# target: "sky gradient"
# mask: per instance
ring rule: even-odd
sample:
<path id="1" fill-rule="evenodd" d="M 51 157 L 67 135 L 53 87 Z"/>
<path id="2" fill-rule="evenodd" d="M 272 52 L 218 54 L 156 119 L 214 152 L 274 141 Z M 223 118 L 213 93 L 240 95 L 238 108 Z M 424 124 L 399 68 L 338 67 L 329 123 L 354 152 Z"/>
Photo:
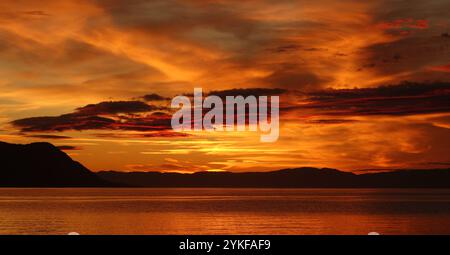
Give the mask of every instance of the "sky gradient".
<path id="1" fill-rule="evenodd" d="M 445 0 L 419 1 L 269 1 L 115 1 L 26 1 L 0 2 L 0 140 L 17 143 L 50 141 L 92 170 L 151 171 L 261 171 L 302 166 L 330 167 L 351 171 L 408 168 L 441 168 L 450 166 L 450 2 Z M 206 94 L 225 95 L 280 95 L 280 139 L 274 143 L 261 143 L 259 132 L 226 132 L 174 133 L 170 127 L 170 99 L 177 95 L 193 93 L 194 87 L 201 87 Z"/>

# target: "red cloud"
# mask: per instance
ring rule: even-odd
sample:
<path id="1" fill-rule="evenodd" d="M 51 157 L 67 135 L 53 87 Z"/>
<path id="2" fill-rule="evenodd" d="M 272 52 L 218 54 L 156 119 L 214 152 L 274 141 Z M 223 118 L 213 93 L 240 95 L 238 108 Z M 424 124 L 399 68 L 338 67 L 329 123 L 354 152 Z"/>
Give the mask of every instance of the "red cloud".
<path id="1" fill-rule="evenodd" d="M 450 62 L 449 64 L 440 66 L 435 66 L 428 68 L 433 71 L 446 72 L 450 73 Z"/>
<path id="2" fill-rule="evenodd" d="M 429 26 L 429 21 L 427 20 L 421 19 L 415 20 L 411 18 L 407 18 L 403 19 L 399 19 L 388 22 L 384 22 L 379 24 L 378 27 L 379 27 L 384 30 L 401 29 L 427 29 Z"/>

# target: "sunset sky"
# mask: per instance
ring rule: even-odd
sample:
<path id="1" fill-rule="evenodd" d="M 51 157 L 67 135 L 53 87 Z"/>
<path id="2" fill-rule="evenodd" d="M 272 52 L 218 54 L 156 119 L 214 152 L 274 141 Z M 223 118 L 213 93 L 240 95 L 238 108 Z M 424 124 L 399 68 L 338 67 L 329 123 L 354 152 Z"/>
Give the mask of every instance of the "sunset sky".
<path id="1" fill-rule="evenodd" d="M 262 171 L 303 166 L 329 167 L 356 172 L 377 169 L 426 168 L 450 168 L 450 4 L 449 0 L 341 1 L 318 0 L 314 1 L 224 1 L 194 0 L 176 1 L 102 0 L 45 1 L 0 1 L 0 140 L 14 143 L 51 142 L 92 170 L 149 171 Z M 205 94 L 228 95 L 280 95 L 280 139 L 274 143 L 261 143 L 258 132 L 193 132 L 175 133 L 170 126 L 170 101 L 175 95 L 192 94 L 195 87 L 203 88 Z"/>

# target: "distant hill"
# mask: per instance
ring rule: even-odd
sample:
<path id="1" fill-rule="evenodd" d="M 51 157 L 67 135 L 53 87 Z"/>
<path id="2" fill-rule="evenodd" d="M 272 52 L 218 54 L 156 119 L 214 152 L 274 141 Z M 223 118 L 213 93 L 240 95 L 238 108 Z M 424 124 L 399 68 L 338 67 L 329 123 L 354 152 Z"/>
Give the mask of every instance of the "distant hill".
<path id="1" fill-rule="evenodd" d="M 56 147 L 49 143 L 34 143 L 23 145 L 0 142 L 0 187 L 135 187 L 226 187 L 283 188 L 450 188 L 450 169 L 410 170 L 399 170 L 390 172 L 363 174 L 359 175 L 328 168 L 315 168 L 307 167 L 266 172 L 248 172 L 242 173 L 220 172 L 199 172 L 191 174 L 148 172 L 132 172 L 106 171 L 94 173 L 79 163 L 73 160 L 66 154 Z"/>
<path id="2" fill-rule="evenodd" d="M 79 163 L 71 159 L 68 155 L 49 143 L 34 143 L 23 145 L 0 142 L 0 186 L 5 187 L 99 187 L 112 185 L 111 183 L 102 179 Z"/>
<path id="3" fill-rule="evenodd" d="M 295 168 L 269 172 L 252 172 L 242 173 L 220 172 L 199 172 L 191 174 L 148 172 L 125 172 L 107 171 L 96 173 L 102 178 L 109 181 L 123 183 L 131 186 L 148 187 L 244 187 L 267 188 L 450 188 L 450 169 L 422 170 L 400 170 L 392 172 L 367 174 L 358 175 L 333 169 L 325 168 Z"/>

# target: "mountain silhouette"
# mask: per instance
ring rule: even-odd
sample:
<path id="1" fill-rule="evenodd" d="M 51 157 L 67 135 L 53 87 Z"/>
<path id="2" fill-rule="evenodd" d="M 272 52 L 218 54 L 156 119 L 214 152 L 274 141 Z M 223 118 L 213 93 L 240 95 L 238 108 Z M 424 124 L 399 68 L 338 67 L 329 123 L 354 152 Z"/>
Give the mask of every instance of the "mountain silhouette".
<path id="1" fill-rule="evenodd" d="M 113 184 L 103 180 L 89 170 L 81 164 L 73 160 L 66 154 L 50 143 L 41 142 L 24 145 L 0 142 L 0 186 L 7 187 L 95 187 L 108 186 Z"/>
<path id="2" fill-rule="evenodd" d="M 23 145 L 0 142 L 0 187 L 190 187 L 281 188 L 450 188 L 450 169 L 402 170 L 378 173 L 356 174 L 329 168 L 318 168 L 306 167 L 266 172 L 246 172 L 242 173 L 222 172 L 198 172 L 190 174 L 151 172 L 133 172 L 105 171 L 94 173 L 79 163 L 73 160 L 66 154 L 52 144 L 43 142 Z"/>
<path id="3" fill-rule="evenodd" d="M 351 184 L 355 176 L 354 174 L 326 168 L 322 169 L 312 168 L 299 168 L 297 169 L 290 169 L 268 172 L 247 172 L 243 173 L 221 172 L 198 172 L 191 174 L 171 173 L 149 172 L 129 172 L 107 171 L 99 172 L 98 175 L 102 178 L 106 180 L 123 183 L 134 186 L 153 187 L 258 187 L 262 188 L 279 187 L 291 188 L 300 187 L 345 187 Z"/>
<path id="4" fill-rule="evenodd" d="M 288 169 L 269 172 L 252 172 L 242 173 L 220 172 L 199 172 L 191 174 L 151 172 L 128 172 L 106 171 L 96 173 L 102 178 L 109 181 L 126 184 L 130 186 L 145 187 L 233 187 L 240 188 L 245 187 L 252 188 L 450 188 L 450 169 L 418 170 L 401 170 L 384 173 L 363 174 L 359 175 L 328 168 L 318 168 L 305 167 L 301 168 Z"/>

